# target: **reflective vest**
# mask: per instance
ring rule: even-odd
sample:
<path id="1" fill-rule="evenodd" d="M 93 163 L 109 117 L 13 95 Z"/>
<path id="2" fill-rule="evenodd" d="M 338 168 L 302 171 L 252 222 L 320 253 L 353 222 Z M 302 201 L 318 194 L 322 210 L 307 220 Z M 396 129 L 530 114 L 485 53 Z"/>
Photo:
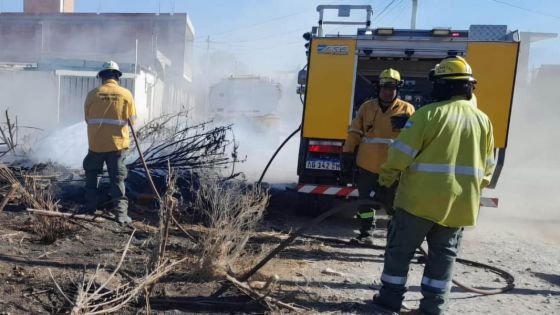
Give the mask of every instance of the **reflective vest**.
<path id="1" fill-rule="evenodd" d="M 400 129 L 394 128 L 391 121 L 391 116 L 405 116 L 410 117 L 414 112 L 414 106 L 397 98 L 390 107 L 384 113 L 381 109 L 377 99 L 365 101 L 360 107 L 356 116 L 353 120 L 349 129 L 348 135 L 343 148 L 343 152 L 354 152 L 358 147 L 357 160 L 357 165 L 362 168 L 376 174 L 380 173 L 380 167 L 386 160 L 389 146 L 400 132 Z"/>
<path id="2" fill-rule="evenodd" d="M 94 89 L 88 93 L 84 106 L 85 120 L 87 124 L 89 149 L 94 152 L 109 152 L 122 150 L 128 148 L 130 143 L 129 129 L 126 121 L 130 118 L 132 123 L 136 117 L 136 111 L 133 97 L 130 91 L 118 85 L 117 81 L 113 80 L 105 80 L 102 85 Z"/>
<path id="3" fill-rule="evenodd" d="M 444 226 L 453 227 L 471 226 L 476 223 L 479 207 L 481 189 L 489 184 L 494 168 L 494 144 L 492 126 L 488 117 L 471 102 L 458 97 L 447 101 L 432 103 L 421 108 L 411 117 L 390 149 L 387 162 L 383 165 L 379 180 L 380 184 L 388 187 L 400 178 L 394 206 L 415 215 Z"/>

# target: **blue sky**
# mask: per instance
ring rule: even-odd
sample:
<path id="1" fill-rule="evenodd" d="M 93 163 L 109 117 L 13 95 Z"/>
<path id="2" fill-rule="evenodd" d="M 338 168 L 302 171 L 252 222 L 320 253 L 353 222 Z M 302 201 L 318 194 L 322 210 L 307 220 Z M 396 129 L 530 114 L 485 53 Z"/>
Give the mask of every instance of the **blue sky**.
<path id="1" fill-rule="evenodd" d="M 163 13 L 176 12 L 188 12 L 196 31 L 195 48 L 199 54 L 206 51 L 206 40 L 210 36 L 210 51 L 225 51 L 235 56 L 253 72 L 263 68 L 267 71 L 292 70 L 300 66 L 305 61 L 302 34 L 316 24 L 317 18 L 315 7 L 319 4 L 371 4 L 374 9 L 374 26 L 392 26 L 398 28 L 406 28 L 410 26 L 411 0 L 373 0 L 369 1 L 357 0 L 321 1 L 309 0 L 116 0 L 75 0 L 75 11 L 80 12 L 159 12 Z M 560 1 L 554 0 L 419 0 L 417 27 L 430 29 L 435 26 L 450 26 L 457 29 L 466 28 L 471 24 L 507 24 L 510 29 L 538 32 L 560 32 Z M 560 63 L 560 39 L 555 39 L 536 43 L 531 51 L 531 65 L 536 66 L 546 63 Z M 24 0 L 0 0 L 2 12 L 16 12 L 22 10 Z M 385 11 L 380 12 L 391 3 Z"/>

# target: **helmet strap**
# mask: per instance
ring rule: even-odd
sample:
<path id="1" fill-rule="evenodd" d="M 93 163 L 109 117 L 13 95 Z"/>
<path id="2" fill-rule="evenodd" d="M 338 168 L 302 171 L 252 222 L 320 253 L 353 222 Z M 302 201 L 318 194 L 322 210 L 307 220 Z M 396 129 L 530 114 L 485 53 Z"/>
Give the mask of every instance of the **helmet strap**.
<path id="1" fill-rule="evenodd" d="M 103 82 L 104 82 L 111 79 L 116 81 L 119 82 L 119 74 L 114 71 L 110 70 L 106 70 L 99 73 L 98 76 L 102 81 Z"/>
<path id="2" fill-rule="evenodd" d="M 431 92 L 432 101 L 438 102 L 448 100 L 456 96 L 461 96 L 468 100 L 472 99 L 473 92 L 474 88 L 474 84 L 472 82 L 464 81 L 456 81 L 436 80 L 433 85 L 432 94 Z"/>

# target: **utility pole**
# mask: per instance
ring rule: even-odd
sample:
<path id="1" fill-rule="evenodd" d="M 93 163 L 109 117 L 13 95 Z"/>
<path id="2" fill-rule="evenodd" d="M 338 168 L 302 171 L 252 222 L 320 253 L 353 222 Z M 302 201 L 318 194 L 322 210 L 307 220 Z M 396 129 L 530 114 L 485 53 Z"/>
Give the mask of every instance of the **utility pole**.
<path id="1" fill-rule="evenodd" d="M 206 65 L 207 69 L 210 69 L 210 36 L 207 36 L 206 43 Z"/>
<path id="2" fill-rule="evenodd" d="M 411 21 L 411 29 L 416 29 L 416 21 L 418 4 L 418 0 L 412 0 L 412 4 Z"/>
<path id="3" fill-rule="evenodd" d="M 206 54 L 209 55 L 210 45 L 210 36 L 207 36 L 206 43 Z"/>

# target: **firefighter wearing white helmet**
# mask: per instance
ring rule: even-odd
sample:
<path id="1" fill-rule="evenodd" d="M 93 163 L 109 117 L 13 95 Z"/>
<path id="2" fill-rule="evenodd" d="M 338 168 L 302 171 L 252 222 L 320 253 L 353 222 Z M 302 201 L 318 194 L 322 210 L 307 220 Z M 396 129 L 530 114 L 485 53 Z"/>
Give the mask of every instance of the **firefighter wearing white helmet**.
<path id="1" fill-rule="evenodd" d="M 383 165 L 379 177 L 379 185 L 389 187 L 400 179 L 394 203 L 395 212 L 385 254 L 384 270 L 381 276 L 382 286 L 378 295 L 374 296 L 374 304 L 388 310 L 398 312 L 402 304 L 409 265 L 415 251 L 426 238 L 429 246 L 429 253 L 421 285 L 422 298 L 419 311 L 426 314 L 443 314 L 451 285 L 453 265 L 458 253 L 463 227 L 475 225 L 478 215 L 481 190 L 490 183 L 494 167 L 494 142 L 491 122 L 488 117 L 473 104 L 472 97 L 476 81 L 469 65 L 462 57 L 450 57 L 441 61 L 430 75 L 433 84 L 432 97 L 435 102 L 422 107 L 412 116 L 390 149 L 387 162 Z"/>
<path id="2" fill-rule="evenodd" d="M 98 78 L 101 78 L 103 74 L 107 74 L 111 72 L 113 72 L 116 76 L 117 74 L 117 79 L 121 77 L 122 76 L 122 72 L 120 70 L 119 66 L 116 62 L 111 60 L 111 61 L 106 62 L 102 65 L 102 69 L 100 70 L 98 74 Z"/>
<path id="3" fill-rule="evenodd" d="M 122 224 L 129 224 L 132 220 L 128 215 L 128 201 L 125 194 L 125 182 L 127 171 L 124 161 L 124 152 L 129 146 L 130 142 L 128 121 L 133 122 L 136 116 L 135 104 L 131 92 L 125 88 L 119 86 L 119 78 L 123 75 L 117 63 L 112 60 L 104 63 L 97 76 L 102 80 L 102 84 L 88 93 L 84 106 L 85 120 L 87 124 L 89 151 L 83 162 L 86 178 L 86 199 L 85 212 L 94 213 L 99 207 L 97 195 L 98 178 L 103 172 L 103 165 L 106 164 L 110 180 L 110 191 L 117 221 Z"/>
<path id="4" fill-rule="evenodd" d="M 381 166 L 386 160 L 389 146 L 399 133 L 406 121 L 414 112 L 414 106 L 399 99 L 398 92 L 403 83 L 399 71 L 392 69 L 385 69 L 379 74 L 378 91 L 378 97 L 362 103 L 350 126 L 341 157 L 343 177 L 350 178 L 354 172 L 354 163 L 357 164 L 358 172 L 357 183 L 360 199 L 370 199 L 372 192 L 378 191 L 377 181 Z M 357 210 L 357 217 L 360 222 L 360 233 L 353 241 L 373 244 L 373 232 L 375 228 L 375 209 L 367 205 L 360 205 Z"/>

